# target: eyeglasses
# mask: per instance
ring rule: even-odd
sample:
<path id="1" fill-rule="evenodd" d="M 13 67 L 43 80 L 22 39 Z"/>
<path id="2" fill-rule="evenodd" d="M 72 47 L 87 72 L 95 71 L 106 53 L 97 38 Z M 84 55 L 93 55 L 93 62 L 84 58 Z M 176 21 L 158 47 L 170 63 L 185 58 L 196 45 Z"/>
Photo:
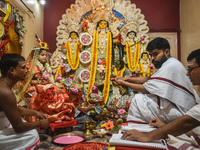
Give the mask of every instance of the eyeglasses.
<path id="1" fill-rule="evenodd" d="M 195 66 L 197 67 L 190 67 L 187 69 L 189 73 L 191 73 L 193 69 L 194 71 L 195 68 L 199 68 L 200 66 Z"/>

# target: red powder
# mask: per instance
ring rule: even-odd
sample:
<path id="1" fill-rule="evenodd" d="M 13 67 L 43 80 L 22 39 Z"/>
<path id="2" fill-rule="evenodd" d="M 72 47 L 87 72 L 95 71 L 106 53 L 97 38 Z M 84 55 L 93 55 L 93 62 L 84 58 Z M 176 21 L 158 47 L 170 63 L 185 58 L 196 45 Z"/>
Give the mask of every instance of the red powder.
<path id="1" fill-rule="evenodd" d="M 78 136 L 63 136 L 61 137 L 57 138 L 53 141 L 56 143 L 61 144 L 71 144 L 81 142 L 84 140 L 82 137 Z"/>

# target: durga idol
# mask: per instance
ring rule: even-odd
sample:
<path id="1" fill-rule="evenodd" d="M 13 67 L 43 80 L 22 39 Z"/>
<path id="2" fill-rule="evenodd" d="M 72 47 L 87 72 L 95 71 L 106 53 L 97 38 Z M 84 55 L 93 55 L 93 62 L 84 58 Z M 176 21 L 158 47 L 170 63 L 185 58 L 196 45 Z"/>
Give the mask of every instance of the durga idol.
<path id="1" fill-rule="evenodd" d="M 106 62 L 105 74 L 104 80 L 103 97 L 105 101 L 104 101 L 106 104 L 109 95 L 110 85 L 110 77 L 112 58 L 112 35 L 109 29 L 109 25 L 107 20 L 101 20 L 97 23 L 97 27 L 93 34 L 92 53 L 91 57 L 90 76 L 89 84 L 88 89 L 88 95 L 90 94 L 92 90 L 92 86 L 95 84 L 95 80 L 97 67 L 97 62 Z M 88 99 L 89 101 L 89 96 Z"/>

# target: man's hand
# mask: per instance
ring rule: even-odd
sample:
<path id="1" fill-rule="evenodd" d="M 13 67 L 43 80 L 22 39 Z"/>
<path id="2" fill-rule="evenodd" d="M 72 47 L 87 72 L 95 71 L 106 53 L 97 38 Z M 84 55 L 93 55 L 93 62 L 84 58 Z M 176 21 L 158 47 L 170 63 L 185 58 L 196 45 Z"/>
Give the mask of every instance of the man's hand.
<path id="1" fill-rule="evenodd" d="M 124 78 L 119 76 L 119 77 L 114 78 L 110 78 L 111 81 L 117 86 L 123 85 L 125 80 Z"/>
<path id="2" fill-rule="evenodd" d="M 37 111 L 35 111 L 35 117 L 39 119 L 47 119 L 47 115 L 39 112 Z"/>
<path id="3" fill-rule="evenodd" d="M 166 124 L 163 122 L 158 118 L 154 118 L 149 122 L 149 126 L 155 127 L 159 127 L 157 128 L 164 126 Z"/>
<path id="4" fill-rule="evenodd" d="M 134 129 L 127 131 L 125 131 L 121 138 L 123 140 L 134 140 L 142 142 L 149 142 L 150 140 L 149 136 L 148 138 L 148 133 L 143 133 L 138 131 Z"/>
<path id="5" fill-rule="evenodd" d="M 49 121 L 46 117 L 45 119 L 41 119 L 40 122 L 40 128 L 43 129 L 47 129 L 49 126 Z"/>
<path id="6" fill-rule="evenodd" d="M 111 81 L 116 80 L 125 80 L 125 78 L 120 76 L 119 76 L 115 78 L 110 78 Z"/>

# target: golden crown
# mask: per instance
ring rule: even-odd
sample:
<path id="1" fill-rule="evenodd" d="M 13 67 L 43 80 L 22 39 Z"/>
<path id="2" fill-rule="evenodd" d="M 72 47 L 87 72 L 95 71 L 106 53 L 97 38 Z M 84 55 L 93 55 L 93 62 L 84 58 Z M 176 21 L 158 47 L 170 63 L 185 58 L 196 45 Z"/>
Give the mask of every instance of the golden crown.
<path id="1" fill-rule="evenodd" d="M 49 48 L 48 49 L 48 44 L 47 43 L 42 41 L 38 36 L 36 33 L 35 36 L 36 37 L 39 44 L 40 45 L 40 49 L 44 49 L 48 50 Z"/>

